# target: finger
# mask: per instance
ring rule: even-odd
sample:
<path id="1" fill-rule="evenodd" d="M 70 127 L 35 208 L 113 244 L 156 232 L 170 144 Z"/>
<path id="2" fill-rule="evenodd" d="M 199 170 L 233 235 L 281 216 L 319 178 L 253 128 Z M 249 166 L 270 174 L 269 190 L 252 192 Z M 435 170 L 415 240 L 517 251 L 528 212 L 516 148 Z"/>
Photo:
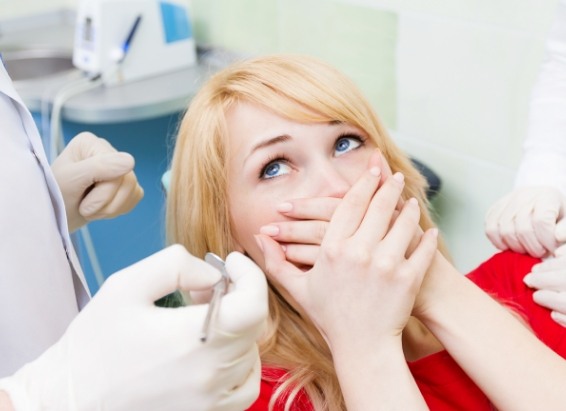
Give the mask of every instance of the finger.
<path id="1" fill-rule="evenodd" d="M 550 271 L 563 271 L 566 275 L 566 257 L 556 257 L 554 258 L 549 258 L 539 263 L 534 265 L 531 270 L 534 274 L 535 273 Z"/>
<path id="2" fill-rule="evenodd" d="M 407 264 L 413 269 L 413 272 L 420 272 L 424 279 L 424 275 L 430 266 L 436 253 L 438 245 L 438 228 L 433 228 L 426 231 L 421 237 L 421 239 L 418 245 L 407 260 Z"/>
<path id="3" fill-rule="evenodd" d="M 566 218 L 562 218 L 557 224 L 556 226 L 555 233 L 555 238 L 559 243 L 563 243 L 566 242 Z"/>
<path id="4" fill-rule="evenodd" d="M 311 267 L 315 264 L 320 250 L 320 246 L 316 245 L 292 244 L 284 244 L 284 251 L 286 258 L 286 260 L 296 265 Z"/>
<path id="5" fill-rule="evenodd" d="M 113 180 L 119 178 L 133 170 L 135 163 L 134 159 L 130 154 L 122 152 L 113 152 L 111 153 L 100 154 L 85 159 L 76 163 L 76 172 L 81 175 L 83 175 L 90 180 L 90 185 L 99 182 Z"/>
<path id="6" fill-rule="evenodd" d="M 566 313 L 566 292 L 561 292 L 546 290 L 537 290 L 533 295 L 533 300 L 538 304 L 551 310 L 557 311 L 561 313 Z"/>
<path id="7" fill-rule="evenodd" d="M 318 197 L 314 198 L 294 199 L 278 205 L 277 210 L 286 216 L 291 218 L 305 220 L 315 220 L 330 221 L 337 207 L 340 202 L 340 198 L 330 197 Z"/>
<path id="8" fill-rule="evenodd" d="M 557 271 L 553 271 L 533 272 L 524 277 L 524 281 L 529 287 L 534 288 L 541 290 L 566 291 L 566 269 L 562 268 L 562 269 Z"/>
<path id="9" fill-rule="evenodd" d="M 416 199 L 412 198 L 407 201 L 389 232 L 384 237 L 379 246 L 379 251 L 394 257 L 395 261 L 400 261 L 405 258 L 408 249 L 415 235 L 418 225 L 420 215 L 420 211 Z"/>
<path id="10" fill-rule="evenodd" d="M 566 244 L 563 244 L 554 251 L 554 255 L 558 258 L 561 257 L 566 256 Z"/>
<path id="11" fill-rule="evenodd" d="M 179 289 L 186 291 L 195 290 L 202 290 L 213 286 L 221 277 L 220 273 L 204 261 L 193 256 L 182 246 L 177 244 L 166 248 L 110 276 L 103 286 L 107 283 L 115 283 L 110 287 L 115 290 L 119 289 L 124 294 L 123 298 L 131 298 L 144 301 L 149 304 Z"/>
<path id="12" fill-rule="evenodd" d="M 79 208 L 80 214 L 90 219 L 94 219 L 93 215 L 100 213 L 103 208 L 112 200 L 120 188 L 121 178 L 120 176 L 120 180 L 106 181 L 96 183 L 81 202 Z"/>
<path id="13" fill-rule="evenodd" d="M 325 235 L 328 225 L 327 221 L 311 220 L 301 220 L 299 221 L 289 221 L 272 223 L 266 226 L 260 227 L 260 233 L 271 237 L 279 242 L 289 243 L 312 244 L 320 245 Z"/>
<path id="14" fill-rule="evenodd" d="M 378 241 L 384 238 L 390 226 L 391 221 L 396 210 L 396 207 L 404 186 L 404 176 L 400 173 L 396 173 L 390 178 L 388 178 L 381 188 L 377 192 L 372 199 L 365 216 L 356 234 L 360 238 Z"/>
<path id="15" fill-rule="evenodd" d="M 562 202 L 557 199 L 554 195 L 549 194 L 540 196 L 535 203 L 532 216 L 534 229 L 538 239 L 541 242 L 545 249 L 551 252 L 555 250 L 558 245 L 555 235 L 556 224 L 562 207 Z"/>
<path id="16" fill-rule="evenodd" d="M 521 210 L 517 215 L 514 222 L 518 241 L 525 249 L 528 254 L 535 257 L 542 257 L 548 252 L 537 237 L 534 226 L 533 227 L 534 221 L 529 210 Z"/>
<path id="17" fill-rule="evenodd" d="M 566 327 L 566 315 L 560 312 L 554 311 L 552 311 L 551 314 L 551 318 L 556 322 L 563 327 Z"/>
<path id="18" fill-rule="evenodd" d="M 264 256 L 264 263 L 267 276 L 272 282 L 283 287 L 299 301 L 304 293 L 305 275 L 302 271 L 286 260 L 286 257 L 280 245 L 272 239 L 266 236 L 258 235 L 256 237 L 261 246 Z"/>
<path id="19" fill-rule="evenodd" d="M 118 152 L 106 139 L 98 137 L 94 134 L 90 132 L 81 132 L 70 141 L 69 145 L 76 153 L 76 159 L 83 159 L 100 154 L 113 153 Z"/>
<path id="20" fill-rule="evenodd" d="M 503 243 L 506 245 L 505 249 L 510 249 L 518 253 L 526 253 L 525 249 L 520 243 L 517 237 L 515 224 L 514 221 L 514 213 L 512 219 L 507 216 L 502 217 L 499 223 L 499 229 Z"/>
<path id="21" fill-rule="evenodd" d="M 123 182 L 118 188 L 114 194 L 105 201 L 102 196 L 112 194 L 99 192 L 95 194 L 91 191 L 80 204 L 79 210 L 84 217 L 90 220 L 115 217 L 126 213 L 132 210 L 144 196 L 144 192 L 137 182 L 136 177 L 132 175 L 128 175 L 123 178 Z M 93 212 L 101 203 L 106 203 L 100 208 Z M 100 198 L 91 197 L 91 195 L 95 195 Z"/>
<path id="22" fill-rule="evenodd" d="M 501 200 L 500 200 L 493 206 L 488 210 L 485 221 L 485 231 L 488 238 L 497 249 L 504 250 L 508 249 L 507 245 L 503 242 L 499 228 L 499 219 L 505 207 L 505 205 L 508 197 L 505 197 Z"/>
<path id="23" fill-rule="evenodd" d="M 233 284 L 230 291 L 222 298 L 218 318 L 218 328 L 230 333 L 236 333 L 256 327 L 266 319 L 268 310 L 267 285 L 264 273 L 261 270 L 252 260 L 238 252 L 233 252 L 226 257 L 226 270 Z"/>
<path id="24" fill-rule="evenodd" d="M 325 241 L 332 241 L 339 239 L 347 238 L 354 234 L 357 230 L 366 213 L 367 209 L 376 190 L 380 179 L 381 173 L 380 168 L 372 167 L 370 170 L 366 171 L 358 181 L 350 188 L 337 208 L 327 229 Z"/>

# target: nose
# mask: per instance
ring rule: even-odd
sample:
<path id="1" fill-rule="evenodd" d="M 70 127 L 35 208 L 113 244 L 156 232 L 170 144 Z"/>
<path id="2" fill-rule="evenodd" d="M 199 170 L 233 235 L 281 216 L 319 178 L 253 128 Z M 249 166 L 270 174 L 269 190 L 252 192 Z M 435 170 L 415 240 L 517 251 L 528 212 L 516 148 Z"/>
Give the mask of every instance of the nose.
<path id="1" fill-rule="evenodd" d="M 342 198 L 350 188 L 352 184 L 348 179 L 346 173 L 342 170 L 338 169 L 331 161 L 325 161 L 319 163 L 312 172 L 312 180 L 314 188 L 314 196 L 319 197 L 329 197 Z"/>

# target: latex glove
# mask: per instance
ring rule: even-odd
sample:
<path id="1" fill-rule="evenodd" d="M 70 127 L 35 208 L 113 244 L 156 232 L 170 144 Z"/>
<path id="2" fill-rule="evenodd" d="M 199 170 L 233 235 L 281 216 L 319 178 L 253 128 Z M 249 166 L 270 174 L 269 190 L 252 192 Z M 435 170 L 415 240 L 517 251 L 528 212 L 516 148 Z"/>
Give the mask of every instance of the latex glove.
<path id="1" fill-rule="evenodd" d="M 533 298 L 536 303 L 551 310 L 551 318 L 559 324 L 566 327 L 566 246 L 561 246 L 555 251 L 556 258 L 550 258 L 534 266 L 531 272 L 524 277 L 524 281 L 529 287 L 537 289 L 533 295 Z M 566 228 L 564 221 L 559 224 L 561 229 Z"/>
<path id="2" fill-rule="evenodd" d="M 520 188 L 507 195 L 494 204 L 488 211 L 485 222 L 486 233 L 491 242 L 498 248 L 502 250 L 509 249 L 521 253 L 527 253 L 536 257 L 542 257 L 553 252 L 559 244 L 555 235 L 556 223 L 565 216 L 566 198 L 558 189 L 548 186 L 539 186 L 537 187 L 526 187 Z"/>
<path id="3" fill-rule="evenodd" d="M 176 244 L 111 276 L 92 300 L 71 324 L 62 338 L 39 358 L 25 366 L 13 376 L 0 381 L 0 388 L 8 392 L 16 410 L 81 410 L 168 411 L 243 410 L 255 400 L 259 393 L 260 363 L 255 341 L 262 331 L 267 313 L 267 289 L 265 279 L 260 269 L 242 254 L 234 253 L 227 257 L 226 268 L 234 284 L 233 290 L 222 298 L 216 327 L 205 344 L 199 339 L 208 305 L 168 308 L 156 307 L 153 302 L 177 289 L 201 289 L 209 287 L 221 277 L 211 266 L 189 254 L 183 247 Z"/>
<path id="4" fill-rule="evenodd" d="M 119 152 L 111 146 L 109 142 L 90 133 L 79 133 L 73 138 L 53 163 L 51 167 L 64 199 L 67 216 L 69 231 L 74 231 L 90 221 L 107 218 L 112 218 L 126 213 L 132 210 L 143 197 L 143 190 L 139 185 L 133 171 L 134 165 L 134 158 L 127 153 Z"/>

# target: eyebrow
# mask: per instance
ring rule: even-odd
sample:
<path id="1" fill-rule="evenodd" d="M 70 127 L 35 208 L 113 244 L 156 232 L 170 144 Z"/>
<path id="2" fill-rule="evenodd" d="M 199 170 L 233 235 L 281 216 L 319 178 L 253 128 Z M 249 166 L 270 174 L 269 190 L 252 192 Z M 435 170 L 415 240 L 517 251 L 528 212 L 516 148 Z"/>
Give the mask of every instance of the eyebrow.
<path id="1" fill-rule="evenodd" d="M 285 142 L 291 140 L 291 136 L 286 134 L 282 135 L 276 136 L 260 142 L 253 146 L 248 156 L 248 157 L 256 151 L 273 145 Z"/>

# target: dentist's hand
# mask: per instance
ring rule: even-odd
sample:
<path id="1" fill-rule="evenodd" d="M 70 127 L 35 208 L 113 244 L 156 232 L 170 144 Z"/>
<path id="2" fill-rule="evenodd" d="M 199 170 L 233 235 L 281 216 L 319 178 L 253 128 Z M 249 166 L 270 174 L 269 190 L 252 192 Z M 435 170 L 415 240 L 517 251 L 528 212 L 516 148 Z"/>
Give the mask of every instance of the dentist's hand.
<path id="1" fill-rule="evenodd" d="M 71 324 L 61 339 L 40 357 L 22 368 L 13 376 L 0 380 L 0 388 L 9 394 L 16 410 L 95 410 L 152 411 L 157 409 L 167 411 L 243 410 L 255 400 L 259 392 L 260 362 L 255 341 L 262 331 L 267 313 L 267 287 L 263 273 L 252 261 L 237 253 L 230 254 L 226 261 L 226 268 L 234 284 L 231 291 L 223 297 L 217 320 L 208 341 L 204 344 L 199 339 L 208 305 L 168 308 L 156 307 L 154 301 L 176 290 L 201 290 L 211 287 L 221 276 L 213 267 L 189 254 L 182 246 L 174 245 L 111 276 L 92 300 Z"/>
<path id="2" fill-rule="evenodd" d="M 501 250 L 509 249 L 521 253 L 527 253 L 535 257 L 541 257 L 553 253 L 560 244 L 566 240 L 566 233 L 561 234 L 556 232 L 557 224 L 564 216 L 566 209 L 566 198 L 558 189 L 548 186 L 531 186 L 517 189 L 496 202 L 488 211 L 485 221 L 485 230 L 488 237 L 493 244 Z"/>
<path id="3" fill-rule="evenodd" d="M 67 216 L 69 231 L 74 231 L 90 221 L 100 219 L 112 218 L 126 213 L 132 210 L 143 197 L 143 190 L 139 185 L 133 170 L 134 166 L 134 160 L 132 156 L 126 153 L 118 152 L 107 141 L 92 134 L 85 132 L 74 137 L 52 164 L 52 170 L 63 195 Z"/>
<path id="4" fill-rule="evenodd" d="M 563 246 L 556 250 L 557 256 L 542 262 L 534 266 L 531 272 L 524 278 L 524 282 L 531 288 L 537 289 L 533 295 L 533 298 L 536 303 L 551 310 L 551 318 L 556 322 L 566 328 L 566 248 Z"/>

